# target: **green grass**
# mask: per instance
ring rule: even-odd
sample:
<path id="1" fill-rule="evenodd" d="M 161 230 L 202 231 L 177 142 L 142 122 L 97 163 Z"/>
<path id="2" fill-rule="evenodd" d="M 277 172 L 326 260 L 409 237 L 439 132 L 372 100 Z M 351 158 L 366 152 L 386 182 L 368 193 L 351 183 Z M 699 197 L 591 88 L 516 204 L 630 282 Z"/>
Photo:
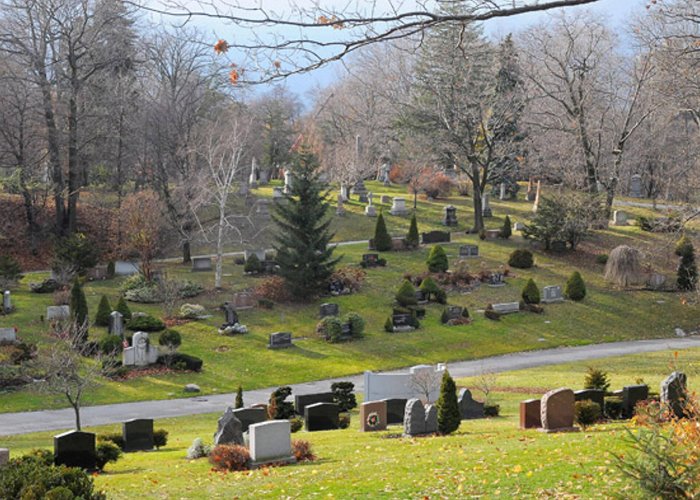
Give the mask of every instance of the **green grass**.
<path id="1" fill-rule="evenodd" d="M 473 496 L 492 498 L 601 498 L 619 494 L 629 498 L 638 497 L 633 487 L 615 468 L 613 455 L 629 452 L 625 436 L 629 423 L 609 423 L 597 425 L 584 432 L 565 434 L 543 434 L 533 430 L 518 430 L 518 402 L 529 397 L 540 397 L 545 390 L 563 386 L 580 388 L 587 365 L 598 366 L 610 371 L 614 390 L 642 378 L 655 390 L 674 365 L 689 374 L 690 389 L 699 389 L 700 348 L 681 352 L 676 359 L 672 352 L 628 356 L 583 363 L 572 363 L 506 373 L 498 376 L 494 398 L 502 407 L 500 418 L 462 422 L 457 433 L 451 436 L 409 439 L 389 437 L 402 431 L 400 426 L 391 426 L 387 432 L 359 433 L 356 412 L 349 430 L 294 434 L 293 438 L 310 441 L 319 460 L 294 466 L 228 474 L 212 472 L 206 459 L 185 460 L 186 451 L 194 438 L 201 437 L 210 444 L 219 414 L 156 420 L 156 427 L 169 429 L 170 439 L 167 447 L 159 451 L 126 454 L 118 463 L 108 465 L 105 473 L 95 477 L 96 485 L 114 498 L 305 498 L 314 496 L 330 498 L 465 498 Z M 50 447 L 53 432 L 3 437 L 3 446 L 8 446 L 15 457 L 37 447 Z M 119 431 L 117 425 L 89 429 L 96 432 Z M 474 388 L 474 378 L 457 381 Z"/>

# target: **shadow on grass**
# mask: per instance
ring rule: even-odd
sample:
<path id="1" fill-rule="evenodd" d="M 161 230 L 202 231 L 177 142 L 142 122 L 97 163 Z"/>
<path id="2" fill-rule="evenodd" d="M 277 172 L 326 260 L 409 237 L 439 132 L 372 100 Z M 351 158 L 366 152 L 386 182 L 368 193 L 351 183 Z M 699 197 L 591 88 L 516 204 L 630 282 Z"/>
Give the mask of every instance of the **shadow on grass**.
<path id="1" fill-rule="evenodd" d="M 323 354 L 300 347 L 297 343 L 287 350 L 291 352 L 297 353 L 304 357 L 312 359 L 324 359 L 328 357 L 328 355 Z"/>
<path id="2" fill-rule="evenodd" d="M 130 474 L 135 474 L 142 473 L 146 470 L 142 468 L 130 468 L 132 469 L 128 469 L 116 471 L 103 471 L 98 475 L 111 476 L 116 476 Z"/>

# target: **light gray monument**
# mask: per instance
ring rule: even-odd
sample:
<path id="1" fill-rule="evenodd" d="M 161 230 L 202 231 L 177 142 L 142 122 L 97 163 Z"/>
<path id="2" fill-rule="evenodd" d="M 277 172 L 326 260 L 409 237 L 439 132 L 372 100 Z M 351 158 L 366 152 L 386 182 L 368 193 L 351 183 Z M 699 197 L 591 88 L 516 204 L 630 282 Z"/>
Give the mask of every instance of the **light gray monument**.
<path id="1" fill-rule="evenodd" d="M 642 198 L 642 178 L 640 174 L 635 174 L 630 177 L 630 181 L 629 196 L 636 198 Z"/>
<path id="2" fill-rule="evenodd" d="M 123 337 L 124 333 L 124 326 L 123 315 L 118 311 L 112 311 L 109 316 L 108 331 L 109 334 L 116 335 Z"/>
<path id="3" fill-rule="evenodd" d="M 63 305 L 59 306 L 48 306 L 47 308 L 46 317 L 47 321 L 61 321 L 69 319 L 70 315 L 70 307 L 67 305 Z"/>
<path id="4" fill-rule="evenodd" d="M 389 212 L 393 215 L 406 215 L 408 212 L 405 202 L 405 198 L 399 197 L 395 197 L 393 200 L 392 206 Z"/>
<path id="5" fill-rule="evenodd" d="M 292 453 L 291 444 L 291 425 L 289 420 L 273 420 L 250 425 L 249 430 L 249 445 L 251 461 L 251 465 L 255 467 L 262 464 L 271 462 L 294 463 L 296 460 Z"/>
<path id="6" fill-rule="evenodd" d="M 490 196 L 487 192 L 482 195 L 482 209 L 483 217 L 488 218 L 492 217 L 493 215 L 492 210 L 490 206 Z"/>
<path id="7" fill-rule="evenodd" d="M 125 366 L 146 366 L 155 363 L 158 358 L 158 348 L 150 344 L 148 333 L 144 332 L 137 332 L 133 335 L 132 346 L 124 349 L 122 353 L 122 364 Z"/>
<path id="8" fill-rule="evenodd" d="M 367 196 L 368 201 L 368 205 L 365 208 L 365 215 L 369 217 L 376 217 L 377 215 L 376 209 L 373 204 L 373 193 L 369 192 Z"/>
<path id="9" fill-rule="evenodd" d="M 547 286 L 543 287 L 543 293 L 541 302 L 546 303 L 550 303 L 563 302 L 564 299 L 561 286 L 557 285 L 552 286 Z"/>
<path id="10" fill-rule="evenodd" d="M 9 290 L 5 290 L 3 294 L 3 312 L 6 314 L 10 313 L 13 310 L 11 298 L 11 293 Z"/>
<path id="11" fill-rule="evenodd" d="M 292 174 L 291 170 L 287 169 L 284 172 L 284 190 L 283 190 L 285 194 L 289 194 L 291 193 L 292 183 Z"/>

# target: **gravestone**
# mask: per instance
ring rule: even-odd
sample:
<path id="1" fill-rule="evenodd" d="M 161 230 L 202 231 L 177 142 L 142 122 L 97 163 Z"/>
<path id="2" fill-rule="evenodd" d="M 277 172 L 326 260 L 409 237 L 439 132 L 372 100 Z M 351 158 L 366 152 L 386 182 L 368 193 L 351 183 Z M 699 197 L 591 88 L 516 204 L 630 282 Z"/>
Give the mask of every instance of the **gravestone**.
<path id="1" fill-rule="evenodd" d="M 95 444 L 96 438 L 94 433 L 79 431 L 69 431 L 64 433 L 54 436 L 54 461 L 55 465 L 65 465 L 69 467 L 77 467 L 93 471 L 96 467 L 96 455 Z"/>
<path id="2" fill-rule="evenodd" d="M 9 290 L 5 290 L 3 294 L 3 313 L 8 314 L 12 311 L 13 307 L 12 306 L 11 293 Z"/>
<path id="3" fill-rule="evenodd" d="M 270 205 L 271 201 L 267 199 L 259 199 L 255 202 L 256 212 L 257 216 L 264 218 L 268 218 L 270 214 Z M 276 202 L 279 202 L 285 198 L 278 198 Z"/>
<path id="4" fill-rule="evenodd" d="M 232 444 L 243 445 L 244 441 L 242 431 L 242 422 L 237 418 L 233 412 L 233 408 L 228 407 L 222 416 L 217 420 L 217 430 L 214 436 L 214 445 L 227 444 Z"/>
<path id="5" fill-rule="evenodd" d="M 402 237 L 400 236 L 398 237 L 392 237 L 391 244 L 392 242 L 392 251 L 402 251 L 408 249 L 408 245 L 406 239 L 406 237 Z"/>
<path id="6" fill-rule="evenodd" d="M 267 421 L 267 410 L 260 408 L 251 408 L 244 408 L 234 409 L 233 412 L 234 416 L 242 423 L 242 432 L 247 432 L 251 425 Z"/>
<path id="7" fill-rule="evenodd" d="M 528 184 L 528 185 L 526 193 L 526 201 L 531 202 L 535 201 L 536 193 L 534 185 L 533 180 L 534 179 L 530 178 L 529 177 Z"/>
<path id="8" fill-rule="evenodd" d="M 425 433 L 428 434 L 436 433 L 438 430 L 438 408 L 434 405 L 428 405 L 425 409 Z"/>
<path id="9" fill-rule="evenodd" d="M 501 234 L 501 230 L 499 229 L 487 229 L 485 232 L 486 239 L 489 240 L 494 240 L 499 239 Z"/>
<path id="10" fill-rule="evenodd" d="M 292 181 L 292 174 L 291 170 L 285 169 L 284 172 L 284 186 L 283 190 L 284 194 L 290 194 L 291 192 L 293 179 Z"/>
<path id="11" fill-rule="evenodd" d="M 618 226 L 626 226 L 628 223 L 628 217 L 627 213 L 621 210 L 615 210 L 613 213 L 613 225 Z"/>
<path id="12" fill-rule="evenodd" d="M 575 401 L 582 401 L 589 400 L 599 405 L 601 412 L 603 412 L 604 408 L 604 403 L 605 391 L 596 389 L 585 389 L 583 390 L 575 391 L 574 395 L 575 397 Z"/>
<path id="13" fill-rule="evenodd" d="M 349 197 L 348 193 L 348 189 L 346 185 L 341 184 L 340 189 L 340 195 L 342 198 L 344 202 L 348 201 Z"/>
<path id="14" fill-rule="evenodd" d="M 320 403 L 334 403 L 334 394 L 331 392 L 326 392 L 324 393 L 317 393 L 302 395 L 295 395 L 294 402 L 295 412 L 299 415 L 305 415 L 305 408 L 310 405 Z"/>
<path id="15" fill-rule="evenodd" d="M 63 321 L 69 319 L 70 315 L 70 307 L 67 305 L 63 305 L 59 306 L 48 306 L 47 308 L 46 317 L 47 321 Z"/>
<path id="16" fill-rule="evenodd" d="M 398 424 L 402 424 L 404 419 L 405 410 L 407 399 L 401 398 L 391 398 L 382 400 L 382 401 L 386 403 L 387 411 L 387 425 Z"/>
<path id="17" fill-rule="evenodd" d="M 525 228 L 525 224 L 522 222 L 515 222 L 513 225 L 512 230 L 515 231 L 521 231 Z"/>
<path id="18" fill-rule="evenodd" d="M 498 287 L 505 286 L 504 275 L 503 273 L 499 272 L 492 272 L 489 277 L 489 279 L 488 286 L 493 287 Z"/>
<path id="19" fill-rule="evenodd" d="M 10 457 L 10 450 L 7 448 L 0 448 L 0 467 L 1 467 L 8 464 Z"/>
<path id="20" fill-rule="evenodd" d="M 447 306 L 445 310 L 447 318 L 447 321 L 461 319 L 464 311 L 464 308 L 460 306 L 456 306 L 452 305 L 453 306 Z"/>
<path id="21" fill-rule="evenodd" d="M 327 402 L 318 402 L 320 403 L 311 404 L 304 407 L 305 428 L 308 432 L 339 429 L 339 416 L 340 408 L 338 404 Z"/>
<path id="22" fill-rule="evenodd" d="M 634 409 L 637 403 L 648 399 L 648 386 L 644 384 L 638 384 L 640 385 L 625 386 L 622 391 L 623 407 L 623 415 L 627 418 L 634 416 Z"/>
<path id="23" fill-rule="evenodd" d="M 547 433 L 554 432 L 575 431 L 579 430 L 574 424 L 574 414 L 575 397 L 572 389 L 560 388 L 548 392 L 541 398 L 541 415 L 542 431 Z"/>
<path id="24" fill-rule="evenodd" d="M 451 233 L 448 231 L 430 231 L 421 235 L 422 244 L 429 244 L 436 243 L 451 242 Z"/>
<path id="25" fill-rule="evenodd" d="M 557 285 L 547 286 L 543 287 L 543 292 L 541 302 L 546 303 L 564 302 L 564 299 L 561 286 Z"/>
<path id="26" fill-rule="evenodd" d="M 500 185 L 499 199 L 502 201 L 506 199 L 506 184 L 502 182 Z"/>
<path id="27" fill-rule="evenodd" d="M 530 399 L 520 402 L 520 429 L 540 428 L 542 426 L 541 421 L 541 414 L 540 399 Z"/>
<path id="28" fill-rule="evenodd" d="M 158 348 L 150 344 L 148 333 L 139 331 L 134 334 L 132 340 L 132 346 L 123 349 L 122 354 L 122 364 L 125 366 L 145 366 L 153 364 L 157 361 L 159 353 Z"/>
<path id="29" fill-rule="evenodd" d="M 250 187 L 254 188 L 257 187 L 258 172 L 256 159 L 252 157 L 251 166 L 251 171 L 249 177 L 248 184 L 249 182 Z"/>
<path id="30" fill-rule="evenodd" d="M 403 424 L 404 424 L 404 434 L 410 436 L 425 434 L 426 432 L 426 415 L 424 406 L 421 400 L 417 399 L 411 399 L 406 402 Z"/>
<path id="31" fill-rule="evenodd" d="M 408 212 L 405 202 L 405 198 L 399 197 L 395 197 L 392 201 L 392 206 L 390 210 L 390 214 L 399 216 L 406 215 Z"/>
<path id="32" fill-rule="evenodd" d="M 361 202 L 364 197 L 364 202 L 368 201 L 366 200 L 367 190 L 363 179 L 359 179 L 354 185 L 351 189 L 351 193 L 359 196 Z"/>
<path id="33" fill-rule="evenodd" d="M 254 250 L 245 250 L 244 253 L 244 260 L 247 262 L 250 258 L 253 255 L 257 256 L 256 257 L 261 263 L 267 260 L 266 257 L 266 251 L 263 249 L 258 249 Z"/>
<path id="34" fill-rule="evenodd" d="M 231 305 L 237 310 L 241 310 L 255 308 L 256 300 L 253 294 L 248 292 L 240 292 L 234 294 L 231 301 Z"/>
<path id="35" fill-rule="evenodd" d="M 655 290 L 659 290 L 663 288 L 668 278 L 664 275 L 659 273 L 651 273 L 647 281 L 647 285 L 651 288 Z"/>
<path id="36" fill-rule="evenodd" d="M 276 187 L 273 187 L 273 200 L 278 200 L 284 198 L 284 193 L 282 188 L 278 186 L 274 186 Z"/>
<path id="37" fill-rule="evenodd" d="M 428 297 L 427 293 L 422 290 L 418 289 L 419 290 L 415 290 L 415 297 L 418 304 L 424 304 L 428 303 Z"/>
<path id="38" fill-rule="evenodd" d="M 541 180 L 537 180 L 537 185 L 534 202 L 533 206 L 532 211 L 536 213 L 538 209 L 540 201 L 541 193 Z"/>
<path id="39" fill-rule="evenodd" d="M 490 206 L 490 196 L 487 192 L 482 195 L 482 214 L 484 218 L 489 218 L 493 216 L 492 210 Z"/>
<path id="40" fill-rule="evenodd" d="M 371 401 L 362 403 L 360 409 L 360 430 L 363 432 L 367 432 L 385 430 L 387 426 L 387 405 L 386 401 Z"/>
<path id="41" fill-rule="evenodd" d="M 469 245 L 461 245 L 459 248 L 459 258 L 464 258 L 479 257 L 479 249 L 478 245 L 467 244 Z"/>
<path id="42" fill-rule="evenodd" d="M 319 315 L 321 319 L 328 316 L 339 316 L 339 308 L 338 304 L 330 303 L 325 303 L 321 305 Z"/>
<path id="43" fill-rule="evenodd" d="M 629 196 L 636 198 L 642 198 L 642 179 L 641 175 L 635 174 L 630 177 L 630 183 Z"/>
<path id="44" fill-rule="evenodd" d="M 252 424 L 249 429 L 249 448 L 251 460 L 251 466 L 254 468 L 266 463 L 294 463 L 296 460 L 292 452 L 291 443 L 291 423 L 287 420 L 273 420 L 264 422 Z"/>
<path id="45" fill-rule="evenodd" d="M 380 198 L 380 203 L 383 204 L 390 204 L 392 203 L 392 199 L 390 196 L 386 195 L 382 195 Z"/>
<path id="46" fill-rule="evenodd" d="M 192 271 L 195 272 L 204 271 L 208 271 L 212 270 L 212 261 L 211 257 L 192 257 Z"/>
<path id="47" fill-rule="evenodd" d="M 460 390 L 458 401 L 459 407 L 460 409 L 461 419 L 476 419 L 484 417 L 484 403 L 474 400 L 470 390 L 466 388 Z"/>
<path id="48" fill-rule="evenodd" d="M 686 417 L 685 410 L 688 397 L 687 388 L 687 377 L 683 372 L 673 371 L 661 384 L 661 388 L 660 393 L 662 405 L 669 410 L 678 418 Z"/>
<path id="49" fill-rule="evenodd" d="M 394 329 L 413 329 L 413 324 L 412 318 L 410 314 L 402 313 L 393 313 L 392 316 L 392 322 Z"/>
<path id="50" fill-rule="evenodd" d="M 235 309 L 232 304 L 228 302 L 224 302 L 221 308 L 224 312 L 225 320 L 224 326 L 233 325 L 239 323 L 239 318 L 237 313 Z"/>
<path id="51" fill-rule="evenodd" d="M 115 261 L 115 276 L 127 276 L 139 273 L 139 268 L 138 263 L 130 261 Z"/>
<path id="52" fill-rule="evenodd" d="M 14 327 L 4 327 L 0 329 L 0 342 L 5 342 L 12 343 L 16 342 L 17 338 L 16 335 L 16 331 Z"/>
<path id="53" fill-rule="evenodd" d="M 566 242 L 561 240 L 555 240 L 551 242 L 550 248 L 552 252 L 557 253 L 562 253 L 566 251 Z"/>
<path id="54" fill-rule="evenodd" d="M 368 267 L 374 267 L 378 265 L 379 255 L 380 254 L 374 253 L 368 253 L 362 255 L 362 262 Z"/>
<path id="55" fill-rule="evenodd" d="M 373 204 L 373 196 L 374 196 L 372 192 L 369 192 L 367 196 L 368 200 L 368 204 L 365 208 L 365 215 L 369 217 L 376 217 L 377 215 L 376 209 Z"/>
<path id="56" fill-rule="evenodd" d="M 118 311 L 112 311 L 110 314 L 108 324 L 108 333 L 112 335 L 117 335 L 123 338 L 124 330 L 124 326 L 123 315 Z"/>
<path id="57" fill-rule="evenodd" d="M 292 347 L 292 334 L 289 332 L 277 332 L 269 335 L 268 349 L 278 349 L 283 348 Z"/>
<path id="58" fill-rule="evenodd" d="M 146 450 L 152 450 L 154 446 L 153 431 L 153 419 L 133 419 L 122 423 L 122 434 L 124 442 L 124 451 L 128 452 Z"/>
<path id="59" fill-rule="evenodd" d="M 456 209 L 453 205 L 449 205 L 444 208 L 444 214 L 442 222 L 444 226 L 457 226 L 458 224 L 456 213 Z"/>
<path id="60" fill-rule="evenodd" d="M 340 215 L 341 216 L 345 214 L 344 201 L 342 194 L 338 194 L 337 199 L 336 215 Z"/>

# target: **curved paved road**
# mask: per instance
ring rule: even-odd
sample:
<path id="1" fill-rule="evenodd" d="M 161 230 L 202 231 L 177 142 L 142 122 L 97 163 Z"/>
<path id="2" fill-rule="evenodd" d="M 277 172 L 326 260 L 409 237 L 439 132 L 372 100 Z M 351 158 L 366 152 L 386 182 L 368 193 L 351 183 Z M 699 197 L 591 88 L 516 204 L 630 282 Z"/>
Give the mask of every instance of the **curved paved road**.
<path id="1" fill-rule="evenodd" d="M 580 361 L 631 354 L 700 347 L 700 337 L 677 338 L 631 341 L 523 352 L 475 360 L 449 363 L 449 369 L 452 376 L 457 377 L 473 376 L 486 371 L 500 372 L 575 361 Z M 83 426 L 117 423 L 134 418 L 164 418 L 216 412 L 221 412 L 235 400 L 235 393 L 195 397 L 191 398 L 125 403 L 85 407 L 81 412 Z M 73 411 L 68 409 L 0 414 L 0 436 L 72 428 L 74 421 Z M 363 391 L 363 375 L 291 385 L 295 395 L 329 391 L 331 383 L 338 380 L 351 380 L 359 393 Z M 245 400 L 247 404 L 266 403 L 272 388 L 246 391 Z"/>

